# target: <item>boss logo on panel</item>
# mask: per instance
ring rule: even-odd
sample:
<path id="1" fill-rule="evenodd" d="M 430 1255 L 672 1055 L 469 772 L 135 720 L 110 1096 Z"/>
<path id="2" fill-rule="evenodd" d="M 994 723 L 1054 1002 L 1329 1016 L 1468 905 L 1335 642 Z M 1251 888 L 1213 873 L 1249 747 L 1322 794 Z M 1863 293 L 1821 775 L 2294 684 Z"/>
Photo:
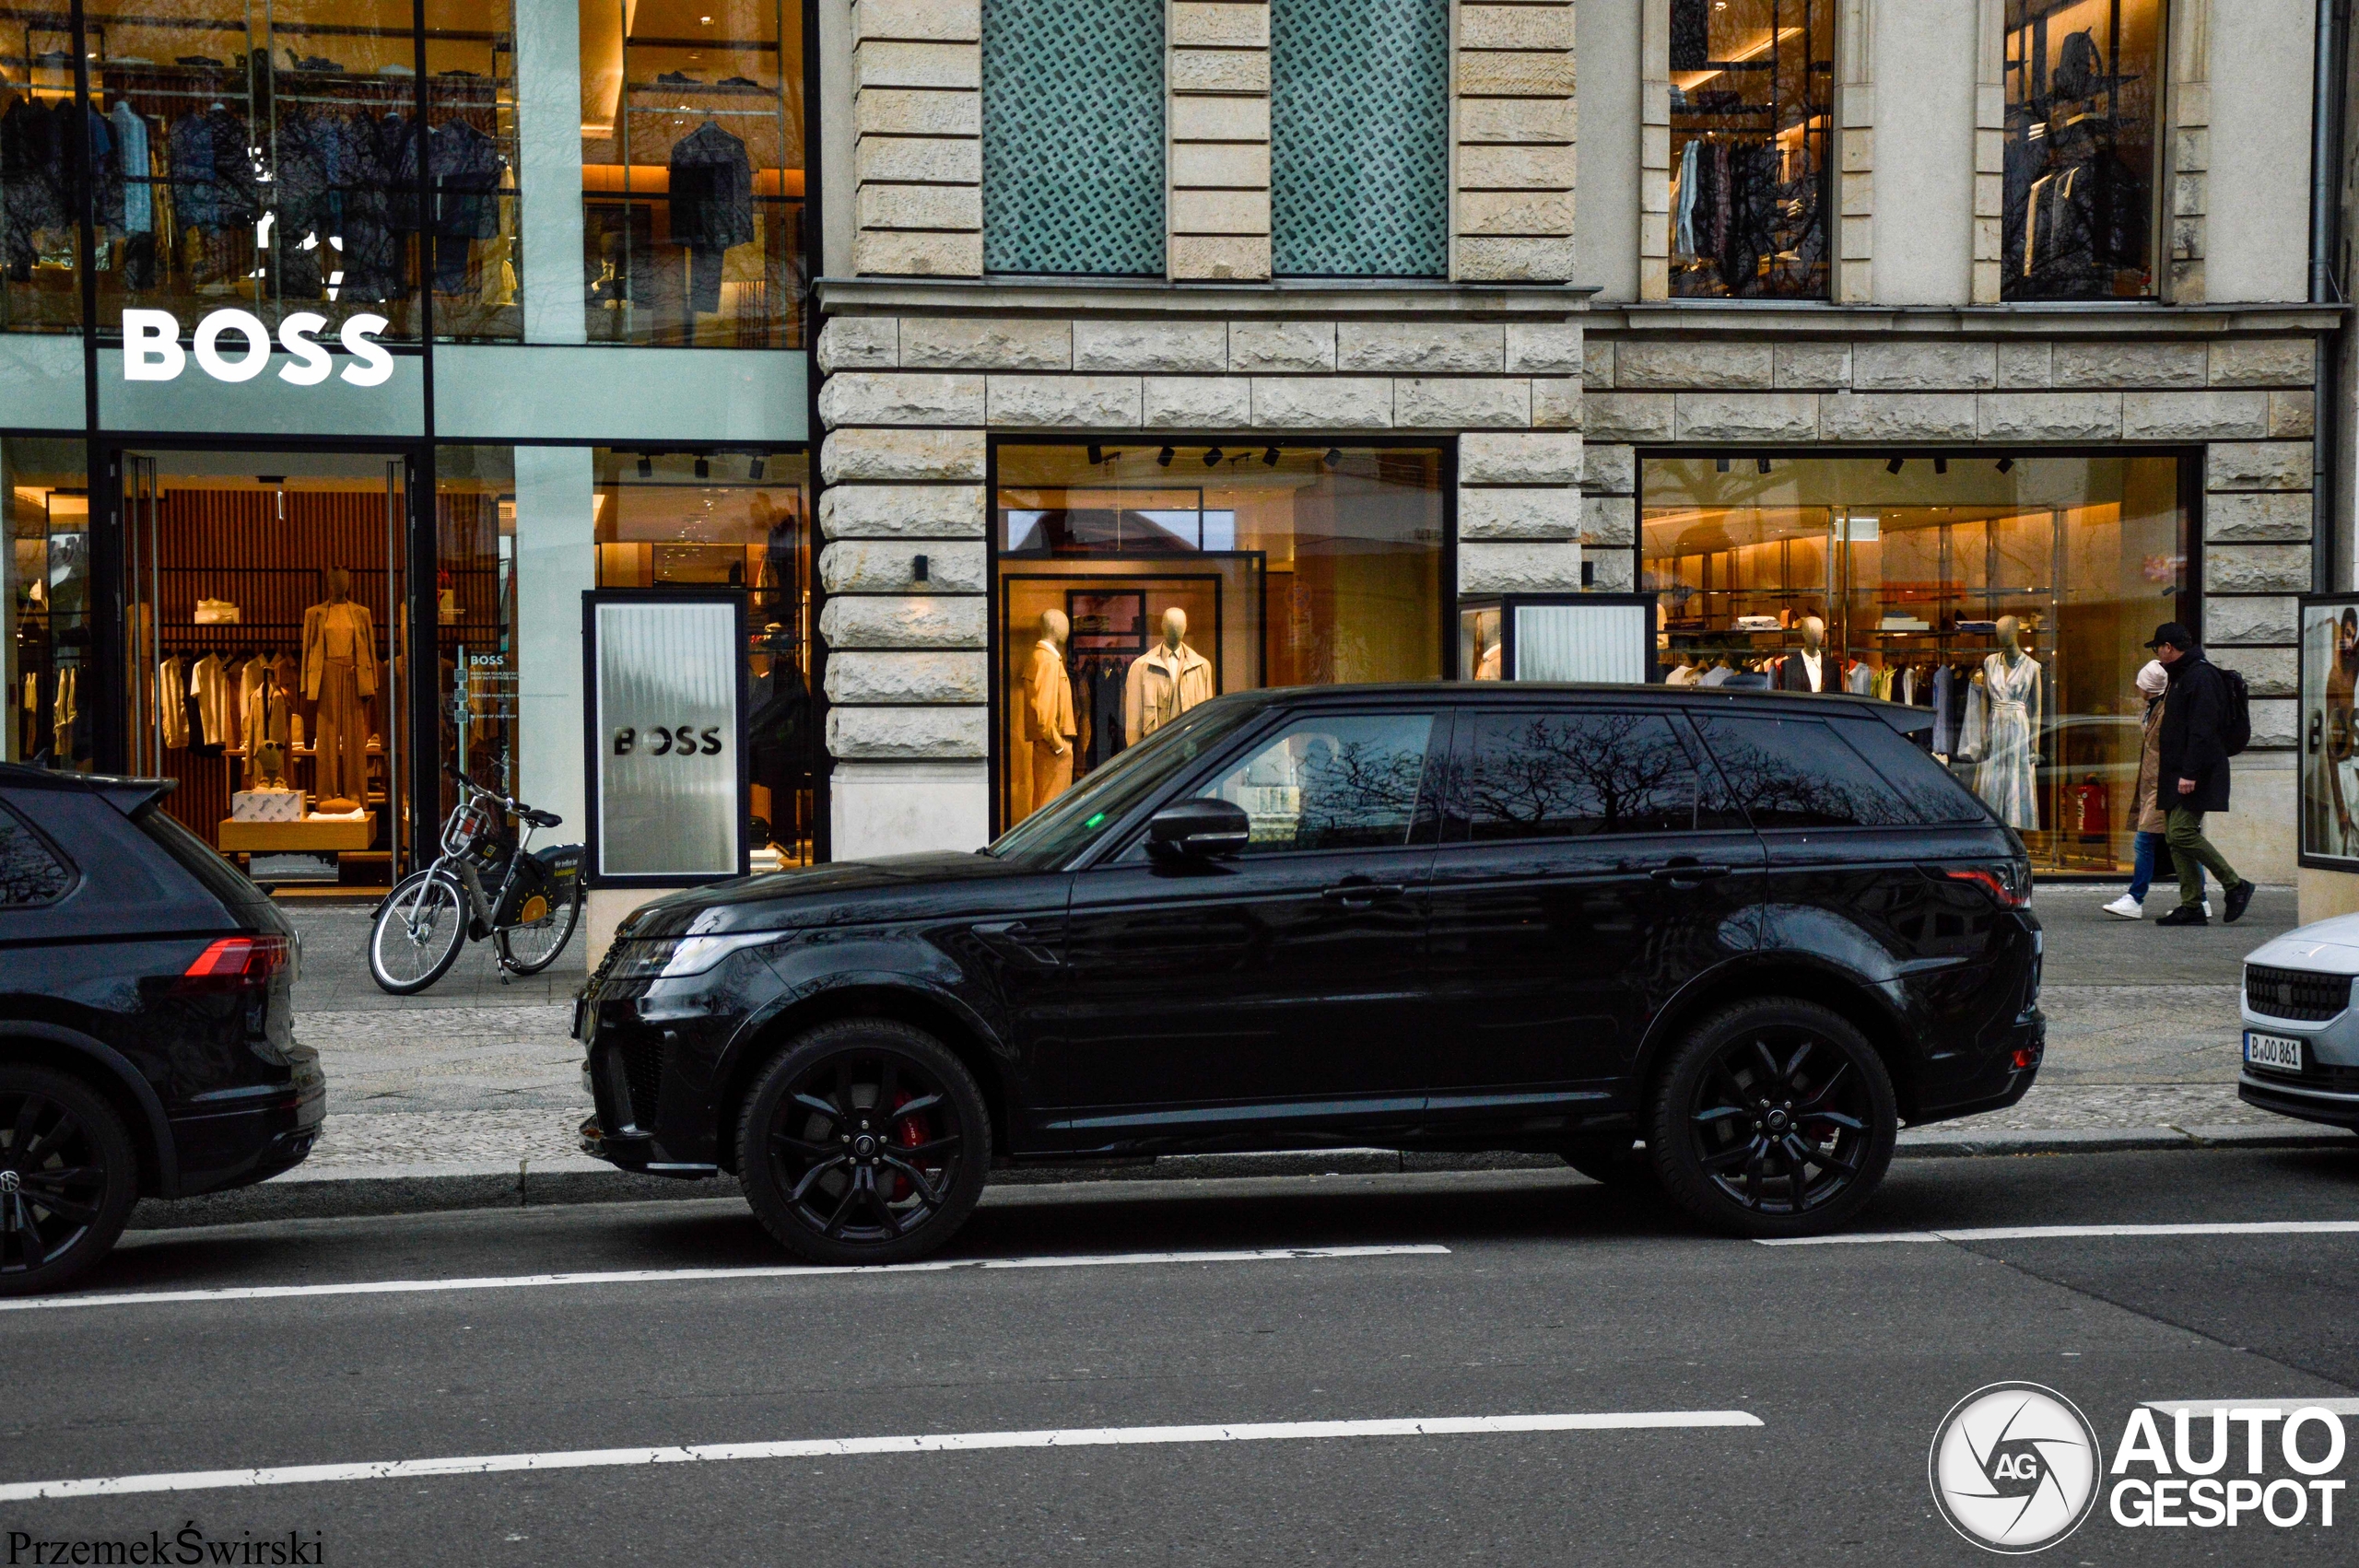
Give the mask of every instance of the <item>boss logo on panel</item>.
<path id="1" fill-rule="evenodd" d="M 271 328 L 258 317 L 241 309 L 224 309 L 208 313 L 196 324 L 190 350 L 182 347 L 177 319 L 168 310 L 126 308 L 122 314 L 125 381 L 170 381 L 181 376 L 192 353 L 199 368 L 217 381 L 244 382 L 263 374 L 274 357 Z M 317 386 L 337 372 L 344 381 L 361 388 L 381 385 L 393 374 L 393 358 L 374 338 L 390 325 L 388 318 L 374 313 L 356 313 L 343 323 L 338 336 L 353 361 L 335 372 L 332 355 L 315 338 L 330 324 L 324 316 L 309 311 L 288 315 L 278 328 L 276 342 L 291 358 L 278 369 L 278 379 L 298 386 Z"/>

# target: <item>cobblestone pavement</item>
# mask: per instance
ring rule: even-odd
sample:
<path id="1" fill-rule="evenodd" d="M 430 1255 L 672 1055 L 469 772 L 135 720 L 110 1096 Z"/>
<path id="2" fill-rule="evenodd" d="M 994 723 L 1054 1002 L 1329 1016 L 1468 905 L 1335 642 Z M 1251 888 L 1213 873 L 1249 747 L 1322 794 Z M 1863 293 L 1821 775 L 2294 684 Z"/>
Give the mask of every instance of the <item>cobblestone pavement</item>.
<path id="1" fill-rule="evenodd" d="M 569 1036 L 570 1000 L 582 977 L 579 945 L 545 975 L 499 986 L 489 944 L 473 944 L 441 983 L 419 998 L 385 997 L 367 977 L 363 951 L 370 914 L 362 905 L 295 905 L 290 912 L 304 933 L 303 974 L 298 989 L 299 1035 L 322 1051 L 330 1083 L 328 1129 L 298 1177 L 398 1167 L 560 1165 L 581 1161 L 572 1130 L 591 1108 L 581 1084 L 579 1048 Z M 2122 1129 L 2283 1124 L 2236 1100 L 2241 956 L 2294 922 L 2293 891 L 2266 888 L 2240 924 L 2184 930 L 2111 919 L 2098 910 L 2120 887 L 2041 887 L 2035 905 L 2048 936 L 2043 1001 L 2049 1022 L 2048 1056 L 2039 1084 L 2017 1107 L 1946 1125 L 1954 1130 Z M 2150 907 L 2157 916 L 2169 907 L 2170 890 L 2159 889 Z"/>

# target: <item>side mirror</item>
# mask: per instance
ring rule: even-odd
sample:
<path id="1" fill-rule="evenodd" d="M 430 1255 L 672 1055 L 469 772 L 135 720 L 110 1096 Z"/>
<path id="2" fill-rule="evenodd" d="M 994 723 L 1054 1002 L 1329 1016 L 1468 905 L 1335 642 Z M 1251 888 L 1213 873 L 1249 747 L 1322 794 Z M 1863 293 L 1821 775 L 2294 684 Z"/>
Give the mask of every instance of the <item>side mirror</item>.
<path id="1" fill-rule="evenodd" d="M 1147 847 L 1151 857 L 1163 860 L 1227 858 L 1239 853 L 1250 842 L 1250 821 L 1242 808 L 1226 800 L 1196 798 L 1172 802 L 1156 813 L 1147 825 Z"/>

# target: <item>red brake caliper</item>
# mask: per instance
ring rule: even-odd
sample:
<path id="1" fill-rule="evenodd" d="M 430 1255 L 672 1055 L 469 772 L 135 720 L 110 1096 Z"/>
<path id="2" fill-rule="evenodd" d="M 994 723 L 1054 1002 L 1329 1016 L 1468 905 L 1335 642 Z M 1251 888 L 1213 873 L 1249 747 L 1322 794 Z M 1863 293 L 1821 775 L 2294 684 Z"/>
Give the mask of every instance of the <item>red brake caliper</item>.
<path id="1" fill-rule="evenodd" d="M 929 1135 L 921 1116 L 904 1118 L 895 1117 L 892 1141 L 904 1150 L 917 1149 L 929 1141 Z M 909 1177 L 896 1172 L 893 1188 L 886 1201 L 898 1202 L 910 1195 L 911 1188 Z M 897 1093 L 892 1107 L 896 1113 L 915 1097 L 904 1091 Z"/>

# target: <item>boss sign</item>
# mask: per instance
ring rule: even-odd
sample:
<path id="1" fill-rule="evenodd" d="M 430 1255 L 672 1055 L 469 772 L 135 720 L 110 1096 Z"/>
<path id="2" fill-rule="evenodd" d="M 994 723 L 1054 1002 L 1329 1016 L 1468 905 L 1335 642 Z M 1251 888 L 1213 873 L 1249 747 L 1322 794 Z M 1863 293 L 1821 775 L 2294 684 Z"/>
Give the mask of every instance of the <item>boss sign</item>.
<path id="1" fill-rule="evenodd" d="M 123 378 L 126 381 L 170 381 L 182 375 L 191 353 L 205 374 L 221 382 L 242 383 L 264 373 L 274 355 L 270 327 L 252 312 L 227 308 L 207 314 L 197 323 L 189 350 L 181 346 L 177 319 L 168 310 L 129 308 L 123 311 Z M 334 357 L 314 337 L 330 324 L 324 315 L 305 311 L 288 315 L 277 329 L 276 343 L 291 358 L 277 372 L 280 379 L 296 386 L 319 386 L 334 372 Z M 385 316 L 362 312 L 346 319 L 339 332 L 341 345 L 354 359 L 340 371 L 341 380 L 357 387 L 374 387 L 389 380 L 394 369 L 393 357 L 374 338 L 391 324 Z M 235 357 L 224 353 L 225 337 L 240 347 Z"/>

